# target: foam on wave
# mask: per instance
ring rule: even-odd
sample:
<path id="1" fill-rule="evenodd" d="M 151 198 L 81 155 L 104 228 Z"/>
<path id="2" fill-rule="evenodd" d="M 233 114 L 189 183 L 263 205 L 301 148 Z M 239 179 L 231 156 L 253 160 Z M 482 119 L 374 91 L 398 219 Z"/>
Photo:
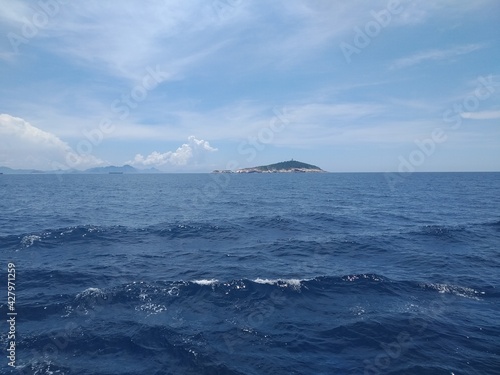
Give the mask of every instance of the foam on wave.
<path id="1" fill-rule="evenodd" d="M 191 281 L 192 283 L 203 286 L 212 285 L 214 285 L 218 283 L 219 281 L 216 279 L 202 279 L 198 280 L 195 280 Z"/>

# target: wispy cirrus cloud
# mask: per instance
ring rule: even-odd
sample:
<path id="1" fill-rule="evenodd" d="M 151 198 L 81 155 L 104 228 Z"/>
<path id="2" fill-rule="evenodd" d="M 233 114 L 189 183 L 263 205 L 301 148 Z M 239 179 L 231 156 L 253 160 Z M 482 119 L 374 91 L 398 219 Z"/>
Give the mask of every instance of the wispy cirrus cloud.
<path id="1" fill-rule="evenodd" d="M 372 159 L 373 150 L 368 154 L 367 145 L 403 144 L 411 137 L 426 137 L 449 104 L 461 103 L 476 86 L 477 75 L 497 75 L 498 52 L 490 35 L 497 19 L 498 0 L 479 0 L 458 5 L 452 0 L 425 2 L 400 0 L 391 14 L 388 0 L 317 1 L 297 0 L 256 1 L 196 0 L 188 2 L 164 0 L 105 2 L 93 0 L 78 3 L 58 0 L 32 2 L 1 0 L 0 34 L 0 67 L 9 73 L 0 75 L 0 102 L 4 113 L 14 114 L 77 150 L 80 142 L 104 120 L 111 121 L 115 129 L 102 139 L 102 147 L 95 147 L 96 156 L 117 165 L 141 152 L 135 165 L 163 165 L 164 169 L 204 168 L 212 161 L 235 157 L 240 143 L 256 138 L 270 126 L 278 110 L 287 121 L 261 153 L 297 147 L 312 150 L 330 160 L 329 146 L 346 144 L 358 158 L 345 165 L 366 164 L 361 158 Z M 37 150 L 48 156 L 48 151 L 40 146 L 24 149 L 34 157 L 28 160 L 5 141 L 16 137 L 0 133 L 0 164 L 38 166 Z M 495 86 L 494 98 L 482 102 L 474 113 L 456 113 L 471 121 L 497 119 L 499 89 Z M 141 88 L 147 68 L 159 66 L 165 78 L 142 98 Z M 369 43 L 352 65 L 346 65 L 338 45 L 345 41 L 358 48 L 360 43 Z M 185 139 L 190 133 L 219 147 L 218 153 L 205 150 Z M 494 142 L 494 125 L 474 128 L 488 141 Z M 460 74 L 451 82 L 439 65 L 451 63 Z M 51 146 L 54 161 L 65 157 L 67 147 Z M 9 32 L 24 38 L 16 52 L 9 41 Z M 439 38 L 427 42 L 421 38 L 430 30 L 438 30 Z M 473 40 L 457 42 L 457 33 L 465 34 L 474 29 Z M 51 4 L 47 22 L 42 22 L 47 4 Z M 27 36 L 22 32 L 35 27 L 38 31 Z M 479 52 L 482 59 L 469 58 Z"/>
<path id="2" fill-rule="evenodd" d="M 417 65 L 424 62 L 429 61 L 439 61 L 452 59 L 459 56 L 463 55 L 468 54 L 481 49 L 485 47 L 485 44 L 466 44 L 468 45 L 458 46 L 447 49 L 433 49 L 419 52 L 409 56 L 398 59 L 390 65 L 390 69 L 399 69 Z"/>
<path id="3" fill-rule="evenodd" d="M 462 118 L 466 119 L 481 120 L 487 120 L 500 119 L 500 110 L 495 110 L 497 111 L 491 111 L 471 112 L 464 112 L 460 114 Z"/>

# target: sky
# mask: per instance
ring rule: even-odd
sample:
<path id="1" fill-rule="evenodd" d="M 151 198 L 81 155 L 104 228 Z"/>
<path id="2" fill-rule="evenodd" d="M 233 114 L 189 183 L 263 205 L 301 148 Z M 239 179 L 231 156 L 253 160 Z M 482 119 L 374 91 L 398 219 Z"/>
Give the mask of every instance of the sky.
<path id="1" fill-rule="evenodd" d="M 0 0 L 0 166 L 27 169 L 55 170 L 129 164 L 139 168 L 155 168 L 167 172 L 208 172 L 214 169 L 236 169 L 294 159 L 337 172 L 500 171 L 500 2 L 496 0 L 455 1 L 291 0 L 162 0 L 138 1 Z"/>

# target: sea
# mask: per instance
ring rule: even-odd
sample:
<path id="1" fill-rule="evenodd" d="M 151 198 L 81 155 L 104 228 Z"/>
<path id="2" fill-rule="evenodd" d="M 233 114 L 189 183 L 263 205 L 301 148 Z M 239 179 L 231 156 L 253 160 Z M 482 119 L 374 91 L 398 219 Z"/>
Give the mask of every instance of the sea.
<path id="1" fill-rule="evenodd" d="M 170 375 L 262 375 L 266 374 L 357 375 L 473 375 L 500 374 L 500 173 L 340 173 L 298 174 L 72 174 L 0 175 L 0 306 L 1 374 Z"/>

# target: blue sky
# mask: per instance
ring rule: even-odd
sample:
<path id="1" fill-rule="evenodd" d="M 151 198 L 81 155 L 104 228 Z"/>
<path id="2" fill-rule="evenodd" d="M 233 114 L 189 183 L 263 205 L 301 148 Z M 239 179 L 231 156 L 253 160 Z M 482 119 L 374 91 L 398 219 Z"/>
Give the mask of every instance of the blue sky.
<path id="1" fill-rule="evenodd" d="M 77 2 L 58 0 L 24 1 L 0 0 L 0 165 L 16 168 L 65 169 L 129 163 L 139 168 L 155 167 L 163 171 L 202 172 L 227 168 L 233 169 L 293 159 L 311 163 L 333 172 L 358 171 L 500 171 L 500 1 L 478 0 L 469 3 L 444 0 L 431 2 L 409 1 L 379 1 L 291 0 L 271 1 L 229 0 L 177 1 L 93 1 Z"/>

